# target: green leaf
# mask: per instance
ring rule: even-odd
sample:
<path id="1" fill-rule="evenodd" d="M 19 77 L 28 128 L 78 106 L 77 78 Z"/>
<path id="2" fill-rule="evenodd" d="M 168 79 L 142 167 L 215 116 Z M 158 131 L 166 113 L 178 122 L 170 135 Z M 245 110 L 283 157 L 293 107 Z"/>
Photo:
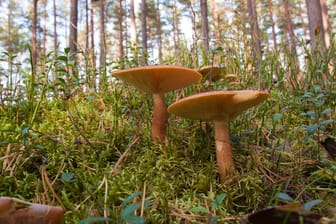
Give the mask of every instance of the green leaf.
<path id="1" fill-rule="evenodd" d="M 133 200 L 135 198 L 143 194 L 141 193 L 143 192 L 136 192 L 130 195 L 125 199 L 124 200 L 121 205 L 122 208 L 124 206 Z"/>
<path id="2" fill-rule="evenodd" d="M 326 115 L 332 112 L 332 110 L 328 108 L 326 109 L 321 112 L 322 115 Z"/>
<path id="3" fill-rule="evenodd" d="M 66 47 L 68 48 L 64 48 L 64 51 L 67 55 L 70 51 L 70 47 Z"/>
<path id="4" fill-rule="evenodd" d="M 309 135 L 310 135 L 314 134 L 319 127 L 319 125 L 315 124 L 311 125 L 308 125 L 305 130 L 306 130 Z"/>
<path id="5" fill-rule="evenodd" d="M 327 119 L 329 120 L 325 120 L 321 122 L 320 121 L 320 126 L 324 126 L 332 123 L 335 121 L 332 119 Z"/>
<path id="6" fill-rule="evenodd" d="M 278 193 L 274 196 L 277 198 L 283 200 L 290 201 L 294 201 L 294 199 L 286 193 Z"/>
<path id="7" fill-rule="evenodd" d="M 196 206 L 198 207 L 193 207 L 191 210 L 191 212 L 198 213 L 206 213 L 206 214 L 210 212 L 204 207 L 202 206 Z"/>
<path id="8" fill-rule="evenodd" d="M 226 196 L 226 194 L 224 193 L 221 194 L 216 196 L 215 200 L 212 202 L 211 207 L 211 211 L 214 211 L 218 206 L 218 205 L 222 204 L 223 201 Z"/>
<path id="9" fill-rule="evenodd" d="M 60 55 L 62 56 L 58 56 L 57 59 L 58 60 L 67 62 L 66 61 L 68 60 L 66 56 Z"/>
<path id="10" fill-rule="evenodd" d="M 280 120 L 282 118 L 282 114 L 280 113 L 275 113 L 273 116 L 273 120 L 276 121 Z"/>
<path id="11" fill-rule="evenodd" d="M 137 203 L 132 204 L 126 207 L 121 214 L 121 218 L 122 220 L 126 220 L 128 216 L 134 215 L 133 214 L 133 212 L 138 209 L 141 205 L 141 202 L 137 202 Z"/>
<path id="12" fill-rule="evenodd" d="M 323 201 L 319 199 L 315 199 L 317 200 L 314 200 L 307 202 L 302 205 L 302 208 L 305 210 L 309 210 L 316 205 L 322 202 Z"/>
<path id="13" fill-rule="evenodd" d="M 131 215 L 132 216 L 128 216 L 124 221 L 125 221 L 130 224 L 143 224 L 145 223 L 145 219 L 143 217 Z"/>
<path id="14" fill-rule="evenodd" d="M 65 173 L 63 172 L 61 176 L 61 180 L 65 182 L 74 182 L 75 180 L 75 174 L 71 172 L 69 173 Z"/>
<path id="15" fill-rule="evenodd" d="M 216 223 L 219 218 L 218 216 L 213 216 L 215 217 L 211 217 L 210 224 L 212 224 Z"/>
<path id="16" fill-rule="evenodd" d="M 111 218 L 99 217 L 90 217 L 80 220 L 79 224 L 89 224 L 95 222 L 101 222 L 112 221 L 112 219 Z"/>

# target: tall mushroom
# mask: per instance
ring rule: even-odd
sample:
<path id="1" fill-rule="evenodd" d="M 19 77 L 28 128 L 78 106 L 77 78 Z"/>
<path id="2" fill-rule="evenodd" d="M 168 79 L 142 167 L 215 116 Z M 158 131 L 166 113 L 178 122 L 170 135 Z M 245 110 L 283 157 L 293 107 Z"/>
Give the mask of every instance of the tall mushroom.
<path id="1" fill-rule="evenodd" d="M 228 122 L 232 120 L 244 111 L 264 101 L 269 97 L 269 93 L 264 91 L 256 91 L 245 90 L 241 91 L 213 91 L 196 94 L 182 99 L 172 104 L 168 108 L 168 112 L 185 118 L 199 120 L 213 121 L 215 125 L 216 158 L 221 182 L 225 180 L 229 173 L 235 170 L 232 154 L 228 124 Z"/>
<path id="2" fill-rule="evenodd" d="M 112 73 L 113 76 L 133 85 L 138 89 L 146 92 L 152 94 L 154 105 L 152 124 L 152 136 L 153 140 L 165 144 L 167 143 L 166 131 L 166 127 L 168 115 L 165 101 L 164 94 L 171 91 L 182 88 L 201 80 L 202 76 L 198 72 L 188 68 L 177 66 L 147 66 L 121 70 Z"/>

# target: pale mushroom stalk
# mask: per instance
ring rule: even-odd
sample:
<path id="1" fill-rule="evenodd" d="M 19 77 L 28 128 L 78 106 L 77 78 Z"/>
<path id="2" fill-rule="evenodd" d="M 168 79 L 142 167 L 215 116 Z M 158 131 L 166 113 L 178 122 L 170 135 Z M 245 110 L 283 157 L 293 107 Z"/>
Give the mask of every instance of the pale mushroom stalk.
<path id="1" fill-rule="evenodd" d="M 151 128 L 152 137 L 154 141 L 158 141 L 164 144 L 168 143 L 167 142 L 166 131 L 166 127 L 168 118 L 168 114 L 165 101 L 164 94 L 158 93 L 154 94 L 153 95 L 153 101 L 154 105 L 152 121 L 152 130 Z"/>
<path id="2" fill-rule="evenodd" d="M 216 156 L 219 174 L 220 178 L 221 183 L 222 182 L 226 179 L 228 175 L 234 171 L 235 169 L 232 152 L 230 140 L 229 128 L 228 127 L 228 122 L 224 121 L 215 121 L 215 134 Z"/>

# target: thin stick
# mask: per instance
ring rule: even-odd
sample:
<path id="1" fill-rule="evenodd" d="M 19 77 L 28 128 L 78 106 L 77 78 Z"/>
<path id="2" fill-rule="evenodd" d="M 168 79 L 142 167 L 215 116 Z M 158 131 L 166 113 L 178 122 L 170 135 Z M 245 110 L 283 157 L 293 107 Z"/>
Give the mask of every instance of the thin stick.
<path id="1" fill-rule="evenodd" d="M 144 208 L 146 193 L 146 182 L 145 180 L 144 184 L 142 198 L 141 209 L 140 216 L 143 217 L 144 212 Z"/>

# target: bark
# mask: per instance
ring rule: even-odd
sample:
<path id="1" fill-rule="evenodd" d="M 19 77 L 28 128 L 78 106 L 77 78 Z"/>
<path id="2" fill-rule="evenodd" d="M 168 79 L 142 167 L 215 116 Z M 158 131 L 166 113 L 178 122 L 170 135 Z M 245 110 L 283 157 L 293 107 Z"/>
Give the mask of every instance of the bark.
<path id="1" fill-rule="evenodd" d="M 119 0 L 118 17 L 119 33 L 119 46 L 118 55 L 119 59 L 122 59 L 124 56 L 123 39 L 124 41 L 123 34 L 123 9 L 122 0 Z"/>
<path id="2" fill-rule="evenodd" d="M 45 56 L 46 56 L 46 49 L 47 33 L 47 0 L 44 0 L 44 11 L 43 15 L 44 19 L 43 32 L 43 47 L 42 51 L 43 51 L 42 55 Z"/>
<path id="3" fill-rule="evenodd" d="M 326 0 L 320 0 L 321 7 L 322 13 L 322 19 L 324 34 L 324 39 L 326 48 L 329 48 L 330 44 L 330 29 L 329 18 L 327 4 Z"/>
<path id="4" fill-rule="evenodd" d="M 204 48 L 206 52 L 209 52 L 209 32 L 208 17 L 208 13 L 207 0 L 200 0 L 201 9 L 201 13 L 202 31 L 202 37 L 204 45 Z"/>
<path id="5" fill-rule="evenodd" d="M 104 84 L 105 80 L 105 74 L 104 76 L 105 70 L 105 58 L 106 54 L 105 51 L 106 47 L 105 32 L 105 1 L 103 0 L 99 0 L 100 17 L 99 21 L 100 35 L 100 48 L 99 67 L 101 75 L 101 79 L 100 79 L 102 83 L 99 84 Z"/>
<path id="6" fill-rule="evenodd" d="M 160 3 L 161 2 L 157 1 L 157 28 L 158 44 L 158 54 L 159 64 L 162 64 L 163 62 L 162 44 L 162 29 L 161 18 L 160 7 Z"/>
<path id="7" fill-rule="evenodd" d="M 70 60 L 75 59 L 75 55 L 77 50 L 78 29 L 77 31 L 78 25 L 78 0 L 71 0 L 70 20 L 70 35 L 69 39 L 70 55 Z"/>
<path id="8" fill-rule="evenodd" d="M 96 64 L 95 47 L 94 30 L 94 0 L 91 0 L 90 5 L 90 25 L 91 43 L 90 49 L 91 61 L 91 75 L 92 73 L 91 84 L 92 88 L 96 90 Z"/>
<path id="9" fill-rule="evenodd" d="M 136 21 L 134 5 L 134 0 L 130 0 L 130 17 L 131 19 L 130 24 L 131 30 L 130 28 L 131 39 L 132 47 L 135 48 L 137 44 L 136 29 Z"/>
<path id="10" fill-rule="evenodd" d="M 89 8 L 88 4 L 89 6 L 88 0 L 85 0 L 85 33 L 86 31 L 85 40 L 85 54 L 88 55 L 89 49 Z"/>
<path id="11" fill-rule="evenodd" d="M 32 80 L 35 81 L 36 68 L 37 60 L 37 51 L 36 47 L 37 43 L 37 4 L 38 0 L 34 0 L 33 5 L 34 3 L 33 10 L 33 18 L 32 35 L 32 71 Z"/>
<path id="12" fill-rule="evenodd" d="M 141 20 L 142 36 L 142 40 L 143 62 L 144 65 L 147 65 L 148 61 L 147 63 L 147 7 L 146 0 L 142 0 L 141 3 Z"/>
<path id="13" fill-rule="evenodd" d="M 53 30 L 54 34 L 54 39 L 53 37 L 54 43 L 55 57 L 57 57 L 58 41 L 57 26 L 57 19 L 56 4 L 56 0 L 53 0 L 53 21 L 54 19 L 53 23 L 54 31 Z"/>
<path id="14" fill-rule="evenodd" d="M 272 35 L 274 50 L 277 51 L 278 49 L 276 38 L 275 25 L 273 17 L 273 7 L 272 0 L 269 0 L 268 3 L 269 13 L 271 25 L 272 31 Z"/>
<path id="15" fill-rule="evenodd" d="M 293 25 L 291 17 L 291 12 L 289 6 L 288 0 L 283 0 L 283 4 L 285 12 L 284 13 L 287 27 L 287 31 L 289 35 L 290 39 L 290 44 L 291 42 L 290 52 L 293 58 L 297 61 L 297 57 L 296 42 L 296 38 L 294 32 Z"/>
<path id="16" fill-rule="evenodd" d="M 323 52 L 326 48 L 325 42 L 324 39 L 324 29 L 322 17 L 322 10 L 321 5 L 319 0 L 306 0 L 307 11 L 309 24 L 310 37 L 311 41 L 311 46 L 312 50 L 317 50 L 321 52 Z"/>
<path id="17" fill-rule="evenodd" d="M 248 0 L 248 9 L 249 15 L 250 29 L 250 33 L 252 41 L 252 54 L 253 58 L 258 59 L 260 58 L 261 54 L 261 45 L 260 41 L 259 30 L 257 14 L 255 0 Z"/>

